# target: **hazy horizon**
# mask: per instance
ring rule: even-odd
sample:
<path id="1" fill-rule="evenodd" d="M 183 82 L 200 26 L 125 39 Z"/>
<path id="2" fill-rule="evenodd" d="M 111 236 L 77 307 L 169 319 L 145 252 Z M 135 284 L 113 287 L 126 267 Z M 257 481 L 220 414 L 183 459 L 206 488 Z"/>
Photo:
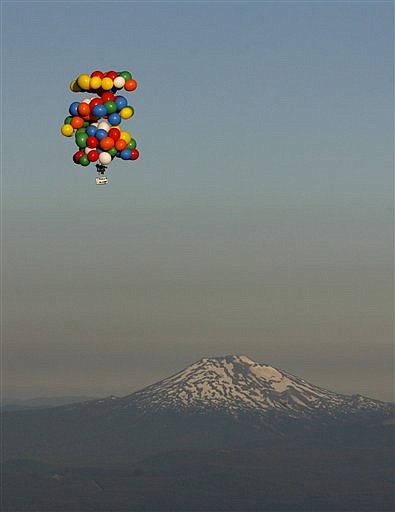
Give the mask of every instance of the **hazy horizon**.
<path id="1" fill-rule="evenodd" d="M 189 366 L 189 365 L 172 372 L 171 372 L 134 389 L 127 389 L 126 387 L 116 392 L 111 391 L 106 393 L 104 388 L 102 394 L 98 393 L 94 394 L 76 390 L 72 393 L 63 393 L 59 391 L 53 394 L 49 394 L 33 395 L 29 394 L 11 396 L 6 394 L 5 397 L 8 402 L 12 402 L 12 400 L 24 400 L 54 398 L 61 398 L 65 397 L 76 398 L 82 397 L 95 399 L 96 398 L 101 398 L 112 395 L 117 396 L 125 396 L 161 380 L 175 374 L 180 372 Z M 330 391 L 335 391 L 346 395 L 361 394 L 356 392 L 346 392 L 340 388 L 326 388 Z M 394 402 L 394 398 L 393 396 L 387 399 L 378 397 L 371 394 L 366 394 L 368 397 L 390 402 Z M 280 368 L 275 369 L 284 370 L 291 374 L 293 373 L 290 369 Z M 310 384 L 325 386 L 321 383 L 310 381 Z M 231 354 L 222 354 L 215 356 L 208 356 L 211 357 L 219 357 Z M 269 363 L 262 361 L 254 361 L 258 363 L 269 364 Z M 304 378 L 304 375 L 299 375 L 293 374 L 297 377 Z M 236 354 L 239 355 L 248 355 L 246 354 Z M 193 361 L 189 364 L 192 364 L 196 361 Z"/>
<path id="2" fill-rule="evenodd" d="M 2 340 L 6 397 L 127 394 L 174 373 L 205 356 L 241 353 L 334 391 L 393 401 L 393 2 L 159 2 L 113 2 L 105 13 L 90 2 L 60 2 L 3 2 L 2 118 L 3 128 L 2 180 L 3 186 L 4 327 Z M 140 86 L 126 97 L 136 113 L 123 123 L 136 139 L 141 155 L 136 162 L 113 161 L 109 170 L 109 186 L 96 187 L 94 166 L 83 168 L 72 163 L 75 141 L 59 134 L 70 103 L 85 97 L 71 92 L 68 84 L 80 74 L 96 70 L 130 70 Z"/>

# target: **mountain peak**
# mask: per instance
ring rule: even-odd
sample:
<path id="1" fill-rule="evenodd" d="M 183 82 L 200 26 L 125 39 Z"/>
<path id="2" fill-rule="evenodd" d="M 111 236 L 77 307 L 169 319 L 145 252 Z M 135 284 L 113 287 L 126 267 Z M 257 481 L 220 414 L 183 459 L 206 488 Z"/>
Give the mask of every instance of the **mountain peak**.
<path id="1" fill-rule="evenodd" d="M 321 413 L 328 415 L 335 415 L 340 411 L 354 413 L 364 410 L 376 410 L 384 406 L 382 402 L 362 397 L 362 400 L 330 391 L 306 382 L 300 378 L 266 364 L 256 362 L 246 355 L 227 355 L 215 357 L 204 357 L 178 373 L 121 399 L 125 406 L 129 403 L 146 410 L 198 411 L 202 412 L 217 411 L 235 415 L 242 413 L 251 413 L 260 415 L 281 414 L 294 418 Z"/>
<path id="2" fill-rule="evenodd" d="M 239 362 L 249 364 L 256 364 L 249 356 L 245 355 L 224 355 L 226 356 L 205 357 L 201 358 L 198 362 L 206 363 L 211 361 L 222 362 Z"/>

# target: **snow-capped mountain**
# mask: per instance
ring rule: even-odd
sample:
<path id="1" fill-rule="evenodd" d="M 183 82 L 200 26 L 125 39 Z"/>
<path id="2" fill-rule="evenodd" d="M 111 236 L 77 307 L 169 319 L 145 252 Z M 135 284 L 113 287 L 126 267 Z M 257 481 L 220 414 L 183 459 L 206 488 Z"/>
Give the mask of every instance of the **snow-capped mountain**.
<path id="1" fill-rule="evenodd" d="M 258 363 L 244 355 L 231 355 L 222 357 L 203 358 L 176 374 L 132 394 L 112 401 L 112 407 L 117 408 L 135 407 L 141 410 L 150 411 L 206 412 L 215 411 L 237 416 L 247 413 L 267 417 L 273 415 L 297 419 L 324 415 L 334 418 L 389 411 L 391 406 L 383 402 L 358 395 L 348 396 L 333 392 L 311 384 L 300 378 L 265 364 Z"/>
<path id="2" fill-rule="evenodd" d="M 72 464 L 81 462 L 105 464 L 115 460 L 125 463 L 171 450 L 254 449 L 258 446 L 268 447 L 275 443 L 283 450 L 283 442 L 306 443 L 307 450 L 311 450 L 312 439 L 318 439 L 318 445 L 328 442 L 339 442 L 341 446 L 354 443 L 378 445 L 392 441 L 392 423 L 393 405 L 357 395 L 347 396 L 332 392 L 266 364 L 257 363 L 245 356 L 231 356 L 203 358 L 178 373 L 124 397 L 110 396 L 106 398 L 44 409 L 8 412 L 3 415 L 6 439 L 3 457 L 41 459 L 54 462 L 62 460 Z"/>

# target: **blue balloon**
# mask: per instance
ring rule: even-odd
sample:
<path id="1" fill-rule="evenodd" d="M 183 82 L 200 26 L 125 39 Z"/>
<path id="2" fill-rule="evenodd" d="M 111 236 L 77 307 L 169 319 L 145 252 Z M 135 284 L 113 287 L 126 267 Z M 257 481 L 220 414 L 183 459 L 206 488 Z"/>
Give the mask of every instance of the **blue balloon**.
<path id="1" fill-rule="evenodd" d="M 103 139 L 103 138 L 108 136 L 108 132 L 106 130 L 102 129 L 97 129 L 97 131 L 95 133 L 95 137 L 99 140 Z"/>
<path id="2" fill-rule="evenodd" d="M 108 116 L 108 121 L 111 125 L 116 126 L 120 124 L 121 122 L 121 118 L 119 114 L 117 113 L 113 113 Z"/>
<path id="3" fill-rule="evenodd" d="M 79 102 L 74 102 L 70 105 L 69 109 L 69 113 L 73 116 L 79 116 L 78 110 Z"/>
<path id="4" fill-rule="evenodd" d="M 121 96 L 117 96 L 115 99 L 116 107 L 117 105 L 118 112 L 123 108 L 127 106 L 127 100 L 125 97 Z"/>
<path id="5" fill-rule="evenodd" d="M 94 116 L 99 118 L 102 117 L 107 114 L 107 112 L 106 107 L 102 104 L 98 104 L 93 107 L 92 112 Z"/>
<path id="6" fill-rule="evenodd" d="M 92 125 L 89 125 L 86 129 L 86 133 L 90 136 L 94 136 L 97 130 L 97 127 Z"/>
<path id="7" fill-rule="evenodd" d="M 132 154 L 130 149 L 126 148 L 125 149 L 121 151 L 121 159 L 125 160 L 129 160 L 131 158 L 131 154 Z"/>

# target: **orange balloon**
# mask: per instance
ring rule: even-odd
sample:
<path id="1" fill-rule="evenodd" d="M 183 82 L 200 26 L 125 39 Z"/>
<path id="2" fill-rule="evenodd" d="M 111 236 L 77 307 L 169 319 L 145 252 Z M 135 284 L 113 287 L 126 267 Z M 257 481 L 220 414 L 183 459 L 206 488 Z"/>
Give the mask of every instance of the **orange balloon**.
<path id="1" fill-rule="evenodd" d="M 123 139 L 118 139 L 115 143 L 115 148 L 119 151 L 121 151 L 126 148 L 127 144 L 125 140 Z"/>
<path id="2" fill-rule="evenodd" d="M 90 111 L 90 109 L 89 104 L 85 103 L 86 102 L 81 102 L 78 107 L 78 112 L 82 117 L 85 116 L 89 115 Z"/>
<path id="3" fill-rule="evenodd" d="M 108 150 L 114 147 L 114 140 L 110 137 L 104 137 L 104 138 L 100 140 L 100 147 L 105 150 Z"/>
<path id="4" fill-rule="evenodd" d="M 73 128 L 77 129 L 83 127 L 84 123 L 84 122 L 83 118 L 78 116 L 73 116 L 70 123 Z"/>
<path id="5" fill-rule="evenodd" d="M 130 80 L 126 80 L 124 86 L 125 90 L 130 91 L 132 91 L 136 89 L 137 88 L 137 84 L 136 80 L 132 79 L 128 79 Z"/>

